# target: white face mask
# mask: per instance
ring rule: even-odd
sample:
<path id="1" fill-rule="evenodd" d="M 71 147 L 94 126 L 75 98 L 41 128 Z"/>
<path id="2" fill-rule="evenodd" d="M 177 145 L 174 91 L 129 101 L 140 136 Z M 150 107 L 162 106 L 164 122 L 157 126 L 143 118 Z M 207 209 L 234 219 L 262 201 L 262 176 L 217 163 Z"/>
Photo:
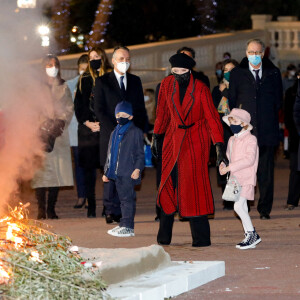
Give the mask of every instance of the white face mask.
<path id="1" fill-rule="evenodd" d="M 49 77 L 53 77 L 53 78 L 57 76 L 58 72 L 58 67 L 57 69 L 54 65 L 54 67 L 48 68 L 46 68 L 46 72 Z"/>
<path id="2" fill-rule="evenodd" d="M 123 73 L 127 73 L 126 72 L 129 68 L 130 67 L 130 63 L 128 62 L 118 62 L 117 64 L 117 68 L 119 72 Z"/>
<path id="3" fill-rule="evenodd" d="M 85 71 L 84 70 L 80 70 L 79 73 L 81 76 Z"/>
<path id="4" fill-rule="evenodd" d="M 150 97 L 146 95 L 145 97 L 144 95 L 144 101 L 146 102 L 150 100 Z"/>

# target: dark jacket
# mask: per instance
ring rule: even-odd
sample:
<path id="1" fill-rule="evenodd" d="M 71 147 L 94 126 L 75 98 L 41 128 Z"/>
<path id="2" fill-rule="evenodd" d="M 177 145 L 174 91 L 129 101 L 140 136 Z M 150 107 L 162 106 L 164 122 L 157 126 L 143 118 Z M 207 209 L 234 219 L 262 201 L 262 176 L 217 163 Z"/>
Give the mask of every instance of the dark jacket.
<path id="1" fill-rule="evenodd" d="M 118 103 L 124 100 L 119 84 L 113 70 L 96 79 L 94 102 L 95 108 L 95 113 L 100 123 L 100 165 L 104 166 L 106 159 L 107 151 L 110 135 L 117 124 L 115 116 L 115 108 Z M 133 121 L 135 125 L 143 131 L 145 130 L 147 121 L 147 115 L 145 107 L 143 91 L 141 81 L 139 77 L 129 73 L 126 73 L 127 79 L 126 100 L 132 104 L 133 110 Z"/>
<path id="2" fill-rule="evenodd" d="M 279 142 L 279 132 L 278 113 L 282 103 L 283 92 L 282 91 L 282 82 L 280 70 L 267 58 L 263 58 L 262 65 L 262 76 L 261 81 L 258 87 L 256 87 L 255 78 L 249 69 L 249 65 L 247 57 L 245 57 L 239 66 L 233 69 L 230 76 L 229 97 L 229 102 L 230 108 L 241 108 L 249 112 L 251 116 L 251 123 L 253 126 L 253 134 L 257 137 L 259 146 L 276 146 Z"/>
<path id="3" fill-rule="evenodd" d="M 122 177 L 130 177 L 132 173 L 135 169 L 140 169 L 140 177 L 135 181 L 135 185 L 140 184 L 141 180 L 141 173 L 144 168 L 144 153 L 143 132 L 132 123 L 125 134 L 119 146 L 119 151 L 117 160 L 116 175 Z M 114 130 L 111 134 L 108 146 L 107 157 L 104 169 L 104 174 L 106 174 L 110 163 L 111 150 L 111 146 L 112 140 Z"/>
<path id="4" fill-rule="evenodd" d="M 87 121 L 96 122 L 96 117 L 90 108 L 90 103 L 93 96 L 93 80 L 90 75 L 86 76 L 84 75 L 81 80 L 81 90 L 79 85 L 78 86 L 74 102 L 75 112 L 76 117 L 78 121 L 78 133 L 79 165 L 84 168 L 100 168 L 99 159 L 99 132 L 92 132 L 86 125 L 82 124 Z"/>
<path id="5" fill-rule="evenodd" d="M 293 86 L 287 89 L 285 93 L 284 106 L 284 122 L 286 127 L 289 132 L 289 152 L 298 152 L 299 141 L 299 137 L 293 116 L 293 112 L 296 98 L 298 85 L 297 81 Z"/>

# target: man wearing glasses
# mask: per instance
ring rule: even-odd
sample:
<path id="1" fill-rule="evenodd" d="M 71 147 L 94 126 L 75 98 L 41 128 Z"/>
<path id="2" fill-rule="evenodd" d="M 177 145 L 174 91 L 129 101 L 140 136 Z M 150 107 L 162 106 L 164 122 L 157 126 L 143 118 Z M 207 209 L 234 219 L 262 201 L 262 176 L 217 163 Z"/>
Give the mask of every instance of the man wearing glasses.
<path id="1" fill-rule="evenodd" d="M 259 163 L 257 173 L 257 177 L 260 194 L 257 209 L 260 214 L 260 218 L 264 220 L 270 219 L 270 214 L 273 202 L 274 184 L 274 152 L 279 143 L 279 131 L 278 112 L 282 103 L 283 92 L 282 89 L 282 82 L 280 70 L 268 59 L 264 57 L 265 44 L 259 39 L 252 39 L 247 42 L 246 49 L 246 57 L 241 61 L 240 66 L 233 69 L 230 74 L 229 97 L 229 102 L 230 108 L 241 108 L 249 112 L 251 116 L 251 123 L 253 127 L 252 133 L 257 137 L 259 148 Z"/>

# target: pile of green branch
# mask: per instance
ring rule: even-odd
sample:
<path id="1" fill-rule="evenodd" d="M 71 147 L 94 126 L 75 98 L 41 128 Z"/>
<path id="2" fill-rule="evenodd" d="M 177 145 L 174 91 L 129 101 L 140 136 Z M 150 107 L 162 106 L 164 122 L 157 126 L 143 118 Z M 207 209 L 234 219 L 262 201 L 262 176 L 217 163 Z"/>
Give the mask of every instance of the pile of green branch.
<path id="1" fill-rule="evenodd" d="M 71 240 L 67 237 L 56 235 L 45 229 L 43 224 L 36 221 L 26 219 L 20 220 L 14 218 L 9 222 L 16 223 L 21 230 L 18 232 L 18 236 L 22 238 L 24 242 L 21 246 L 16 248 L 14 244 L 3 240 L 0 245 L 0 259 L 10 274 L 11 279 L 7 285 L 2 284 L 0 287 L 0 292 L 4 297 L 18 299 L 102 299 L 102 292 L 105 288 L 105 284 L 93 268 L 85 268 L 79 255 L 68 250 L 71 246 Z M 38 251 L 39 259 L 37 260 L 33 257 Z"/>

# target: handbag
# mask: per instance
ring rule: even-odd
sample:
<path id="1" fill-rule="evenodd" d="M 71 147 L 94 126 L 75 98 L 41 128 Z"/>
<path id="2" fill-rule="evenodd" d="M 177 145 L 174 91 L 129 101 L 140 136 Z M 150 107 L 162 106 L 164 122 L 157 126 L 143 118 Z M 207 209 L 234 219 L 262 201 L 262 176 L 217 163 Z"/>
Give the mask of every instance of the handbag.
<path id="1" fill-rule="evenodd" d="M 227 183 L 224 191 L 222 197 L 223 200 L 236 202 L 237 201 L 239 200 L 242 188 L 237 179 L 234 175 L 230 175 L 230 178 L 228 174 L 227 175 Z M 232 141 L 230 149 L 229 162 L 230 162 L 231 157 L 231 153 L 233 142 L 234 141 Z"/>

